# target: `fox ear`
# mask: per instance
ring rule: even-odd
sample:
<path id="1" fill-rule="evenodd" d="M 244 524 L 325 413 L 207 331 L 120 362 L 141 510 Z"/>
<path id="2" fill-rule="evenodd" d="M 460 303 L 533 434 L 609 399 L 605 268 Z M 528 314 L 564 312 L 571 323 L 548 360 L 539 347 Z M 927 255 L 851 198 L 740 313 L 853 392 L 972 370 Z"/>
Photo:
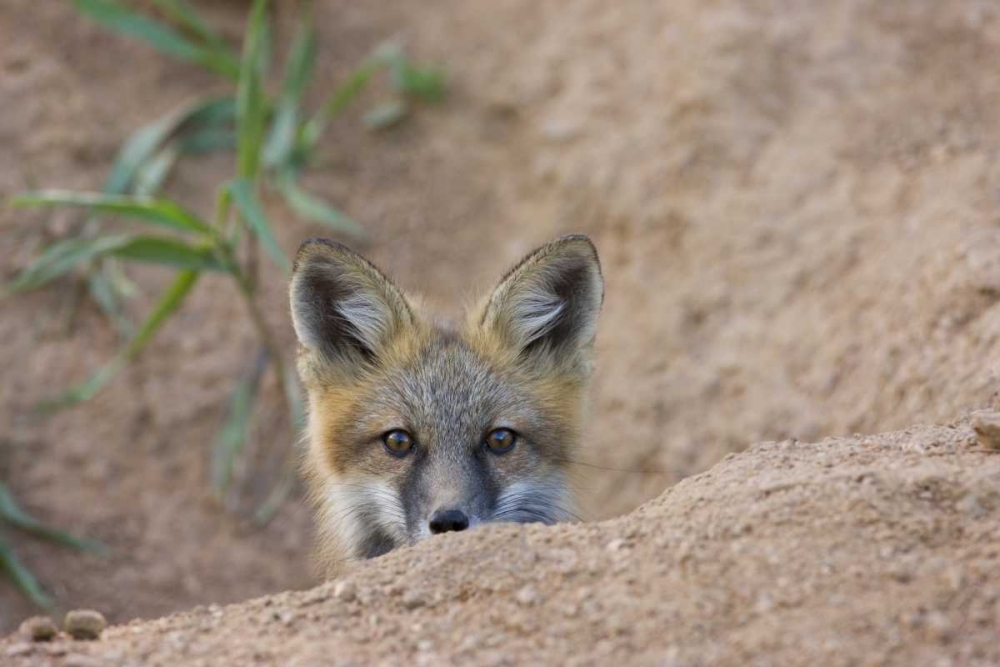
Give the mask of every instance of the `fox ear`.
<path id="1" fill-rule="evenodd" d="M 587 356 L 596 332 L 596 325 L 603 298 L 603 281 L 597 251 L 590 239 L 582 235 L 563 236 L 539 248 L 527 256 L 504 277 L 478 312 L 479 327 L 500 338 L 503 345 L 515 349 L 520 356 L 545 355 L 557 362 L 583 363 L 589 367 Z"/>
<path id="2" fill-rule="evenodd" d="M 290 300 L 294 329 L 301 344 L 309 350 L 319 352 L 327 361 L 360 363 L 376 359 L 386 344 L 402 331 L 414 324 L 414 316 L 405 298 L 386 276 L 364 258 L 338 243 L 322 239 L 310 239 L 302 244 L 296 256 L 290 287 Z"/>

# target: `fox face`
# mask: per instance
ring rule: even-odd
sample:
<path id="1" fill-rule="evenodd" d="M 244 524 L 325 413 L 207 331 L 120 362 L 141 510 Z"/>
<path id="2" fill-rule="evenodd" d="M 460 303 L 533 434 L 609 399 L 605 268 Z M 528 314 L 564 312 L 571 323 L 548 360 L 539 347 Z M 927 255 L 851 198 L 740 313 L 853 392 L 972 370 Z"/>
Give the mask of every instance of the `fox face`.
<path id="1" fill-rule="evenodd" d="M 579 439 L 597 319 L 603 298 L 603 283 L 596 249 L 585 236 L 566 236 L 528 254 L 459 324 L 442 323 L 428 316 L 372 264 L 340 244 L 320 239 L 304 242 L 297 255 L 289 292 L 293 322 L 300 345 L 297 369 L 309 396 L 309 444 L 303 466 L 316 510 L 321 562 L 330 574 L 346 561 L 377 556 L 441 532 L 460 531 L 493 521 L 554 523 L 576 517 L 566 472 Z"/>

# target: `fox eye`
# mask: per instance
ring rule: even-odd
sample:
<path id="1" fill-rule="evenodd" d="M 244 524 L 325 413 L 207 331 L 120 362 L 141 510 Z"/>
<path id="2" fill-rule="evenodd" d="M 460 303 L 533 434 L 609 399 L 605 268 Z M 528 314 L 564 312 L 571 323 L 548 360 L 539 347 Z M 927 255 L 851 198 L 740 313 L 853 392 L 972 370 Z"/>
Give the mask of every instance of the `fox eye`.
<path id="1" fill-rule="evenodd" d="M 413 445 L 413 439 L 409 433 L 400 429 L 396 429 L 385 433 L 382 437 L 382 441 L 385 448 L 392 455 L 398 457 L 402 457 L 409 453 Z"/>
<path id="2" fill-rule="evenodd" d="M 485 443 L 489 451 L 495 454 L 503 454 L 508 452 L 513 449 L 517 441 L 517 436 L 512 430 L 504 428 L 493 429 L 487 436 Z"/>

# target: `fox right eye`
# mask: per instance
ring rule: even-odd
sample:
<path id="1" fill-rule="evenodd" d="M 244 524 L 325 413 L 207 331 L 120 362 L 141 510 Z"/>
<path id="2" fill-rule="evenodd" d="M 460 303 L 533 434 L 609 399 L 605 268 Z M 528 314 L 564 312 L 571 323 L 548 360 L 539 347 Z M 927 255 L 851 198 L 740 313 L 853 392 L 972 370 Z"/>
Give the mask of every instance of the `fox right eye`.
<path id="1" fill-rule="evenodd" d="M 413 447 L 413 439 L 409 433 L 401 429 L 396 429 L 385 433 L 382 437 L 382 441 L 385 448 L 392 455 L 400 458 L 407 455 Z"/>

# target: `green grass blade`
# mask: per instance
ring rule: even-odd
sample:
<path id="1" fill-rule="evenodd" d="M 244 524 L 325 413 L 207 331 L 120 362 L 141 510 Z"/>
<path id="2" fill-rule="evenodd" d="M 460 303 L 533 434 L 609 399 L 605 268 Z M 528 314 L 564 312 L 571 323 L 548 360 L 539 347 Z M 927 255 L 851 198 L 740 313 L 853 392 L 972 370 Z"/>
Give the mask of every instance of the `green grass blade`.
<path id="1" fill-rule="evenodd" d="M 172 138 L 188 131 L 195 131 L 201 128 L 217 128 L 232 124 L 235 119 L 235 99 L 231 95 L 197 101 L 180 110 L 169 113 L 157 120 L 144 126 L 133 133 L 122 146 L 116 157 L 104 187 L 105 193 L 123 195 L 129 192 L 137 173 L 145 163 L 163 148 L 164 144 Z"/>
<path id="2" fill-rule="evenodd" d="M 172 201 L 148 197 L 131 197 L 98 193 L 78 192 L 58 190 L 44 190 L 16 196 L 9 200 L 10 204 L 16 206 L 76 206 L 86 208 L 94 212 L 119 215 L 186 232 L 195 232 L 208 236 L 214 235 L 214 231 L 210 226 L 195 215 Z"/>
<path id="3" fill-rule="evenodd" d="M 0 517 L 12 525 L 22 530 L 51 541 L 76 549 L 93 552 L 103 552 L 106 548 L 98 542 L 79 538 L 49 526 L 39 521 L 22 509 L 17 503 L 7 487 L 0 481 Z"/>
<path id="4" fill-rule="evenodd" d="M 351 103 L 355 101 L 370 83 L 374 75 L 383 64 L 370 59 L 357 68 L 346 81 L 337 88 L 327 99 L 316 114 L 299 130 L 299 146 L 308 151 L 316 144 L 324 129 L 327 121 L 339 116 Z"/>
<path id="5" fill-rule="evenodd" d="M 213 487 L 219 496 L 224 495 L 230 483 L 234 464 L 246 445 L 253 414 L 253 410 L 259 391 L 260 384 L 268 362 L 266 351 L 262 350 L 258 355 L 251 372 L 239 381 L 230 398 L 224 423 L 213 444 L 212 469 L 211 473 Z"/>
<path id="6" fill-rule="evenodd" d="M 363 120 L 366 127 L 371 130 L 379 130 L 391 127 L 402 121 L 407 115 L 409 110 L 408 106 L 405 102 L 397 101 L 376 105 L 364 115 Z"/>
<path id="7" fill-rule="evenodd" d="M 198 46 L 170 27 L 136 12 L 116 2 L 108 0 L 73 0 L 77 10 L 106 27 L 138 39 L 167 54 L 185 60 L 196 61 L 200 51 Z"/>
<path id="8" fill-rule="evenodd" d="M 185 270 L 180 272 L 164 293 L 135 336 L 111 361 L 83 383 L 71 389 L 58 398 L 43 403 L 40 407 L 43 411 L 49 412 L 67 407 L 91 398 L 107 384 L 130 362 L 137 357 L 163 324 L 180 306 L 199 278 L 200 272 L 193 270 Z"/>
<path id="9" fill-rule="evenodd" d="M 308 18 L 299 28 L 293 42 L 285 72 L 276 113 L 264 152 L 265 165 L 272 167 L 286 163 L 295 148 L 299 112 L 302 96 L 312 75 L 317 48 L 316 35 Z"/>
<path id="10" fill-rule="evenodd" d="M 425 102 L 436 104 L 442 102 L 446 96 L 447 88 L 443 71 L 435 68 L 421 68 L 414 65 L 404 58 L 395 63 L 392 69 L 392 81 L 395 87 L 402 93 L 416 97 Z"/>
<path id="11" fill-rule="evenodd" d="M 193 7 L 182 0 L 153 0 L 155 5 L 169 17 L 172 21 L 188 30 L 199 38 L 203 43 L 220 52 L 227 52 L 235 64 L 236 56 L 229 52 L 229 48 L 224 39 L 205 22 Z"/>
<path id="12" fill-rule="evenodd" d="M 199 130 L 195 130 L 178 140 L 179 150 L 185 154 L 200 155 L 220 151 L 237 149 L 237 137 L 233 130 L 217 128 L 204 128 Z"/>
<path id="13" fill-rule="evenodd" d="M 116 327 L 123 338 L 130 338 L 134 333 L 134 324 L 128 317 L 125 311 L 123 303 L 123 295 L 114 283 L 105 266 L 99 266 L 88 278 L 87 285 L 89 293 L 95 302 L 105 315 Z"/>
<path id="14" fill-rule="evenodd" d="M 193 42 L 171 27 L 147 17 L 111 0 L 74 0 L 74 5 L 78 11 L 104 26 L 120 33 L 140 40 L 163 53 L 191 63 L 197 64 L 235 81 L 239 75 L 239 65 L 229 53 L 212 48 L 207 48 Z"/>
<path id="15" fill-rule="evenodd" d="M 113 256 L 127 260 L 166 265 L 174 268 L 215 271 L 230 271 L 229 267 L 220 261 L 210 247 L 196 247 L 177 239 L 151 236 L 137 236 L 110 251 Z"/>
<path id="16" fill-rule="evenodd" d="M 69 239 L 52 244 L 30 265 L 4 287 L 0 295 L 4 296 L 36 289 L 64 275 L 75 268 L 121 246 L 131 238 L 129 235 L 115 235 L 89 239 Z"/>
<path id="17" fill-rule="evenodd" d="M 361 93 L 365 90 L 380 67 L 377 62 L 366 62 L 357 68 L 346 81 L 334 91 L 323 105 L 321 112 L 328 120 L 338 116 L 359 97 Z"/>
<path id="18" fill-rule="evenodd" d="M 252 179 L 258 174 L 267 113 L 267 102 L 263 87 L 267 33 L 266 0 L 255 0 L 248 22 L 244 43 L 244 48 L 237 93 L 237 137 L 238 141 L 237 158 L 239 176 Z"/>
<path id="19" fill-rule="evenodd" d="M 364 228 L 357 222 L 333 206 L 299 188 L 291 177 L 285 177 L 278 181 L 279 188 L 289 206 L 297 215 L 358 239 L 365 239 L 367 234 Z"/>
<path id="20" fill-rule="evenodd" d="M 278 481 L 271 490 L 263 502 L 254 512 L 253 521 L 256 526 L 263 527 L 272 519 L 291 494 L 294 489 L 296 474 L 294 465 L 286 465 L 281 471 Z"/>
<path id="21" fill-rule="evenodd" d="M 0 536 L 0 569 L 13 584 L 27 597 L 34 603 L 43 608 L 48 609 L 53 606 L 53 600 L 43 590 L 38 582 L 32 574 L 19 560 L 10 545 Z"/>
<path id="22" fill-rule="evenodd" d="M 230 186 L 233 202 L 236 206 L 247 226 L 257 237 L 261 242 L 265 250 L 280 267 L 288 274 L 291 269 L 290 263 L 277 241 L 273 233 L 272 228 L 255 193 L 253 184 L 249 180 L 242 178 L 236 178 Z"/>
<path id="23" fill-rule="evenodd" d="M 180 156 L 180 152 L 178 146 L 168 145 L 139 169 L 135 176 L 134 195 L 139 196 L 153 196 L 157 194 L 163 185 Z"/>
<path id="24" fill-rule="evenodd" d="M 154 154 L 175 129 L 174 117 L 166 117 L 142 127 L 131 135 L 122 146 L 113 164 L 104 187 L 104 192 L 111 194 L 126 194 L 129 190 L 136 173 L 144 162 Z"/>
<path id="25" fill-rule="evenodd" d="M 296 469 L 293 456 L 287 455 L 277 482 L 260 506 L 255 511 L 253 519 L 256 525 L 262 526 L 268 523 L 292 492 L 296 478 Z M 286 365 L 283 369 L 284 375 L 283 385 L 285 392 L 286 405 L 288 410 L 293 430 L 296 436 L 307 426 L 307 417 L 302 393 L 294 367 Z"/>

